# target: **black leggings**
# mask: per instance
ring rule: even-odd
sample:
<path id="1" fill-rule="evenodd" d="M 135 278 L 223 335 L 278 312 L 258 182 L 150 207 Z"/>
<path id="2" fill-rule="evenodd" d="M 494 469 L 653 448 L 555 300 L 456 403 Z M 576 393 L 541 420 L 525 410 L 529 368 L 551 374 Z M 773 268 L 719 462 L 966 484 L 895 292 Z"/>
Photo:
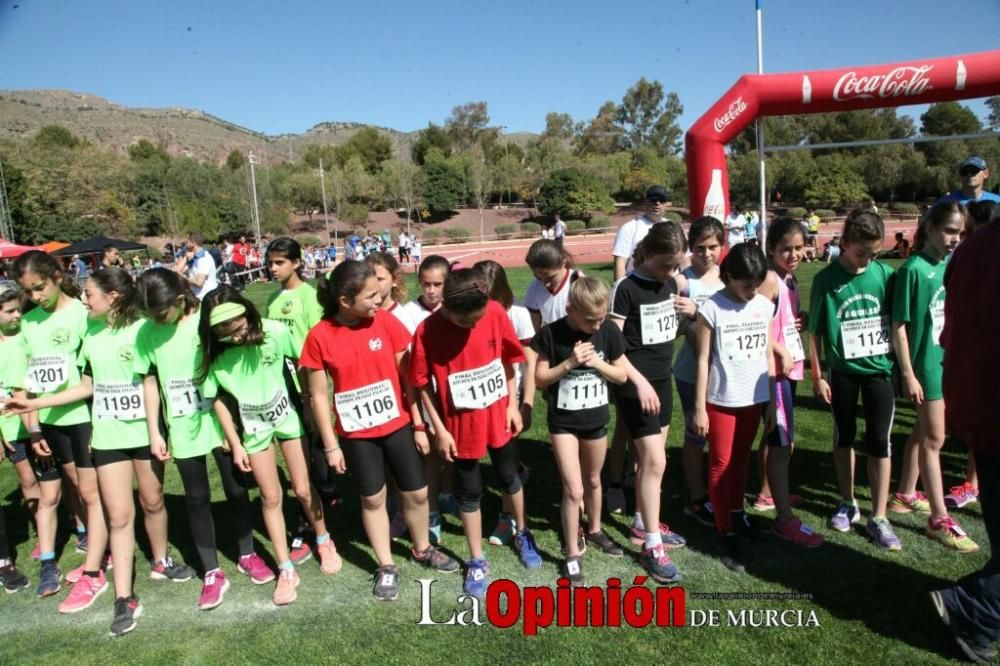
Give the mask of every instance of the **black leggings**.
<path id="1" fill-rule="evenodd" d="M 2 507 L 0 507 L 0 559 L 9 559 L 11 555 L 7 531 L 6 515 Z"/>
<path id="2" fill-rule="evenodd" d="M 460 510 L 465 513 L 473 513 L 479 510 L 482 493 L 482 479 L 478 459 L 455 459 L 454 468 L 456 473 L 454 489 Z M 505 445 L 499 448 L 488 447 L 488 452 L 502 492 L 508 495 L 516 494 L 521 488 L 521 481 L 517 471 L 518 453 L 516 440 L 513 439 Z"/>
<path id="3" fill-rule="evenodd" d="M 341 438 L 340 442 L 344 452 L 348 468 L 359 487 L 360 494 L 364 497 L 370 497 L 378 494 L 385 486 L 385 466 L 389 467 L 398 489 L 403 492 L 411 492 L 426 487 L 425 464 L 415 445 L 410 424 L 387 436 L 375 439 L 359 439 Z"/>
<path id="4" fill-rule="evenodd" d="M 211 493 L 207 467 L 207 455 L 177 460 L 176 464 L 183 484 L 191 531 L 194 542 L 205 571 L 210 571 L 219 567 L 216 543 L 214 522 L 211 510 Z M 222 487 L 235 522 L 240 556 L 251 554 L 253 550 L 252 521 L 249 496 L 245 484 L 245 475 L 234 468 L 231 456 L 218 447 L 211 451 L 221 476 Z"/>
<path id="5" fill-rule="evenodd" d="M 841 373 L 830 370 L 830 382 L 835 430 L 834 435 L 835 447 L 850 448 L 854 446 L 857 433 L 857 406 L 859 393 L 861 394 L 865 427 L 864 443 L 868 455 L 877 458 L 888 458 L 891 452 L 890 435 L 894 417 L 895 393 L 891 378 L 883 375 L 872 376 Z"/>

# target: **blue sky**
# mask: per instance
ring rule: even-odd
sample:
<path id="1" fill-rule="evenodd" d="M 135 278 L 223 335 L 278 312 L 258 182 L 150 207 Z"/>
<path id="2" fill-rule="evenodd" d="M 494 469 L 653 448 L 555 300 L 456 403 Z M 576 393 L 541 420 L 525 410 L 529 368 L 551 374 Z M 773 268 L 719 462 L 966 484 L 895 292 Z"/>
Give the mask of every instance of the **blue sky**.
<path id="1" fill-rule="evenodd" d="M 548 111 L 568 112 L 577 120 L 591 118 L 605 99 L 619 101 L 627 88 L 644 75 L 679 93 L 685 111 L 680 124 L 684 130 L 742 74 L 756 68 L 754 1 L 748 0 L 573 1 L 513 0 L 486 3 L 479 0 L 404 1 L 190 0 L 0 0 L 0 89 L 55 88 L 91 93 L 128 106 L 196 108 L 265 133 L 302 132 L 323 121 L 359 121 L 407 131 L 442 122 L 456 104 L 486 99 L 493 123 L 514 131 L 541 131 Z M 937 0 L 764 0 L 765 72 L 816 69 L 907 60 L 1000 48 L 1000 0 L 965 0 L 952 6 Z M 970 106 L 984 116 L 984 105 L 973 101 Z"/>

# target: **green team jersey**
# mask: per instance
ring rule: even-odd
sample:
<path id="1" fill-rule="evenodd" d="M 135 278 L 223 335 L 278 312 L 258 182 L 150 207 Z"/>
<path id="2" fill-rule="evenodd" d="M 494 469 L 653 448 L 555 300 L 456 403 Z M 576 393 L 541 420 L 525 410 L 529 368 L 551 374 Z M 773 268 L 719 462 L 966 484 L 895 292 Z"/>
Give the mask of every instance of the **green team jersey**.
<path id="1" fill-rule="evenodd" d="M 183 459 L 205 455 L 222 444 L 223 437 L 221 428 L 212 408 L 212 401 L 204 397 L 206 393 L 214 395 L 214 388 L 207 380 L 204 386 L 196 382 L 202 360 L 202 354 L 198 332 L 199 317 L 196 313 L 177 323 L 162 326 L 151 321 L 144 322 L 137 335 L 134 371 L 138 374 L 145 376 L 155 369 L 160 387 L 163 410 L 167 417 L 171 452 L 174 457 Z"/>
<path id="2" fill-rule="evenodd" d="M 138 320 L 120 329 L 112 329 L 104 322 L 99 322 L 89 331 L 82 344 L 79 363 L 92 378 L 94 387 L 94 394 L 91 407 L 93 426 L 91 447 L 95 449 L 132 449 L 150 445 L 143 396 L 142 376 L 135 373 L 136 338 L 145 321 Z"/>
<path id="3" fill-rule="evenodd" d="M 316 287 L 304 281 L 300 286 L 292 290 L 283 290 L 272 294 L 268 301 L 266 314 L 266 318 L 284 323 L 290 331 L 295 343 L 297 351 L 301 352 L 309 330 L 323 318 L 323 309 L 318 301 Z"/>
<path id="4" fill-rule="evenodd" d="M 11 397 L 14 390 L 24 388 L 27 365 L 27 360 L 18 334 L 11 336 L 4 336 L 0 341 L 0 401 L 5 401 Z M 0 431 L 7 442 L 27 439 L 28 435 L 20 416 L 11 414 L 0 416 Z"/>
<path id="5" fill-rule="evenodd" d="M 40 396 L 61 392 L 80 383 L 81 377 L 77 363 L 80 348 L 89 326 L 87 310 L 81 302 L 75 299 L 51 313 L 38 306 L 22 316 L 20 341 L 29 362 L 24 382 L 24 388 L 31 393 Z M 67 426 L 90 422 L 90 411 L 85 400 L 72 404 L 38 409 L 39 422 L 48 425 Z"/>
<path id="6" fill-rule="evenodd" d="M 287 359 L 296 360 L 299 356 L 299 350 L 288 327 L 280 322 L 264 319 L 262 323 L 264 339 L 261 345 L 236 345 L 228 348 L 212 363 L 209 380 L 213 388 L 218 387 L 232 395 L 238 402 L 247 451 L 252 453 L 269 444 L 273 434 L 278 433 L 283 439 L 301 436 L 301 423 L 291 402 L 285 372 L 288 367 L 294 377 L 294 366 L 287 366 Z"/>
<path id="7" fill-rule="evenodd" d="M 919 251 L 909 258 L 895 273 L 892 306 L 892 321 L 905 323 L 911 363 L 915 374 L 923 389 L 925 400 L 943 399 L 942 380 L 943 349 L 938 341 L 944 325 L 945 288 L 943 282 L 947 260 L 934 261 Z"/>
<path id="8" fill-rule="evenodd" d="M 810 334 L 822 336 L 824 354 L 829 368 L 844 373 L 863 375 L 889 375 L 894 367 L 891 354 L 890 289 L 891 268 L 875 260 L 860 274 L 850 274 L 838 259 L 815 275 L 813 280 L 808 328 Z"/>

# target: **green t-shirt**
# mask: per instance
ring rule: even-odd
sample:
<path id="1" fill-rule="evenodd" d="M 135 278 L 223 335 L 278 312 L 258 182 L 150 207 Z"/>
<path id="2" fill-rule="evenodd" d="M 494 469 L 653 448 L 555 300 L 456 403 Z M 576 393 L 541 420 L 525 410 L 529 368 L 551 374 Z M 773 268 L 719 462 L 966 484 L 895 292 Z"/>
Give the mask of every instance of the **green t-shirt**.
<path id="1" fill-rule="evenodd" d="M 4 401 L 10 398 L 15 389 L 24 389 L 27 361 L 22 344 L 19 339 L 19 334 L 10 336 L 4 336 L 0 343 L 0 401 Z M 8 414 L 0 417 L 0 431 L 7 442 L 28 439 L 28 434 L 19 415 Z"/>
<path id="2" fill-rule="evenodd" d="M 135 372 L 135 351 L 137 334 L 144 324 L 144 320 L 138 320 L 120 329 L 112 329 L 104 322 L 98 322 L 89 331 L 82 344 L 79 365 L 93 377 L 94 393 L 91 407 L 93 422 L 92 449 L 132 449 L 150 445 L 144 406 L 142 377 Z"/>
<path id="3" fill-rule="evenodd" d="M 317 292 L 314 286 L 305 282 L 295 289 L 276 292 L 268 299 L 266 318 L 284 323 L 288 327 L 295 342 L 296 348 L 300 354 L 309 330 L 323 318 L 323 310 L 317 299 Z"/>
<path id="4" fill-rule="evenodd" d="M 892 306 L 892 321 L 906 324 L 910 359 L 914 372 L 924 391 L 926 400 L 943 399 L 942 380 L 943 349 L 938 341 L 944 325 L 945 288 L 943 282 L 947 260 L 934 261 L 921 252 L 909 258 L 895 273 Z"/>
<path id="5" fill-rule="evenodd" d="M 29 363 L 23 386 L 26 390 L 38 396 L 48 395 L 61 392 L 80 383 L 81 377 L 77 363 L 80 347 L 89 327 L 88 316 L 85 306 L 79 300 L 71 300 L 68 304 L 53 312 L 48 312 L 38 306 L 22 317 L 20 341 Z M 90 422 L 90 411 L 85 400 L 73 404 L 39 409 L 38 414 L 40 423 L 61 426 L 75 425 Z"/>
<path id="6" fill-rule="evenodd" d="M 810 333 L 822 335 L 826 362 L 830 368 L 839 372 L 862 375 L 889 375 L 893 368 L 893 359 L 891 354 L 890 289 L 891 268 L 875 260 L 860 274 L 849 274 L 838 259 L 815 275 L 813 280 L 808 328 Z"/>
<path id="7" fill-rule="evenodd" d="M 262 323 L 264 339 L 261 345 L 239 345 L 229 347 L 213 362 L 207 382 L 231 394 L 237 401 L 246 439 L 258 439 L 276 431 L 285 431 L 289 421 L 299 419 L 291 402 L 285 372 L 287 366 L 294 373 L 294 366 L 288 366 L 286 359 L 298 359 L 299 351 L 289 329 L 283 323 L 265 319 Z M 206 393 L 206 397 L 214 397 L 214 393 Z"/>
<path id="8" fill-rule="evenodd" d="M 144 322 L 137 335 L 135 362 L 135 373 L 145 376 L 155 369 L 161 391 L 162 410 L 167 416 L 171 452 L 174 457 L 183 459 L 204 455 L 222 444 L 223 434 L 212 408 L 212 401 L 205 398 L 206 393 L 214 395 L 214 386 L 197 384 L 195 378 L 199 373 L 202 355 L 198 333 L 198 317 L 197 313 L 178 323 L 163 326 L 151 321 Z"/>

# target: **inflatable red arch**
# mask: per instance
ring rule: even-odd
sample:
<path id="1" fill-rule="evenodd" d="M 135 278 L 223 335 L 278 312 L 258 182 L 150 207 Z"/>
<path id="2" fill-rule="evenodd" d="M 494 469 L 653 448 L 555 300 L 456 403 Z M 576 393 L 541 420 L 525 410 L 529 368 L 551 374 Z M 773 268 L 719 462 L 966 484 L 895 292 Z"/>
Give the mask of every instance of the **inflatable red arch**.
<path id="1" fill-rule="evenodd" d="M 743 76 L 688 130 L 685 139 L 685 156 L 691 218 L 709 214 L 723 221 L 729 210 L 728 177 L 724 146 L 758 117 L 852 110 L 926 103 L 1000 95 L 1000 50 L 977 53 L 900 63 L 817 71 Z"/>

